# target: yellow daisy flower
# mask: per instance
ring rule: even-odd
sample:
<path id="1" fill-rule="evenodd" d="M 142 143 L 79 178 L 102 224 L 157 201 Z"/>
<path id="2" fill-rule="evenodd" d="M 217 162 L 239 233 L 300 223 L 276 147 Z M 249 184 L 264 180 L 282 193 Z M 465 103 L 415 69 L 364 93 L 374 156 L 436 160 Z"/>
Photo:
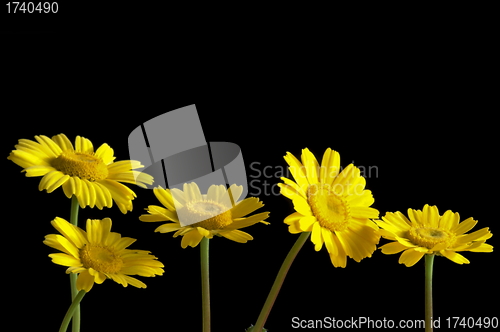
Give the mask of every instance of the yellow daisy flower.
<path id="1" fill-rule="evenodd" d="M 409 219 L 399 211 L 394 213 L 389 212 L 380 220 L 375 221 L 381 227 L 380 232 L 383 238 L 395 241 L 384 245 L 380 248 L 384 254 L 394 254 L 403 252 L 399 259 L 399 263 L 412 266 L 416 263 L 426 254 L 434 254 L 443 256 L 459 264 L 468 264 L 469 260 L 457 252 L 461 251 L 482 252 L 492 252 L 494 247 L 484 242 L 493 236 L 487 227 L 468 234 L 464 234 L 474 227 L 477 223 L 472 217 L 460 222 L 460 215 L 449 210 L 441 216 L 436 206 L 425 205 L 423 211 L 419 210 L 408 209 Z"/>
<path id="2" fill-rule="evenodd" d="M 164 207 L 150 205 L 147 210 L 149 214 L 140 216 L 140 220 L 145 222 L 172 221 L 156 228 L 155 232 L 165 233 L 175 231 L 174 237 L 183 236 L 181 243 L 182 248 L 189 246 L 196 247 L 204 237 L 211 239 L 215 234 L 240 243 L 244 243 L 254 238 L 249 234 L 238 229 L 253 225 L 260 222 L 266 224 L 270 223 L 263 221 L 269 216 L 269 212 L 260 213 L 247 217 L 243 217 L 265 205 L 256 198 L 248 198 L 238 201 L 242 193 L 242 186 L 232 185 L 227 191 L 224 185 L 211 185 L 206 194 L 202 195 L 197 184 L 193 182 L 183 184 L 183 190 L 175 189 L 164 189 L 160 186 L 154 189 L 154 194 Z"/>
<path id="3" fill-rule="evenodd" d="M 63 252 L 49 255 L 54 263 L 69 267 L 65 272 L 79 274 L 76 285 L 79 291 L 83 289 L 87 292 L 93 287 L 94 282 L 100 284 L 109 277 L 126 288 L 128 284 L 140 288 L 146 288 L 146 284 L 128 275 L 138 275 L 146 277 L 150 277 L 163 274 L 163 264 L 148 251 L 125 249 L 137 240 L 135 238 L 123 237 L 117 233 L 110 231 L 112 223 L 110 218 L 99 220 L 87 219 L 86 231 L 72 224 L 61 218 L 57 217 L 50 223 L 63 235 L 51 234 L 45 236 L 44 244 Z"/>
<path id="4" fill-rule="evenodd" d="M 132 190 L 119 182 L 131 183 L 146 188 L 145 184 L 153 184 L 153 179 L 150 175 L 132 170 L 143 167 L 140 162 L 127 160 L 115 162 L 114 151 L 108 144 L 104 143 L 95 151 L 91 141 L 77 135 L 75 142 L 75 147 L 63 133 L 50 138 L 46 136 L 35 136 L 36 142 L 26 139 L 21 139 L 7 158 L 22 167 L 27 177 L 43 176 L 39 184 L 39 191 L 46 190 L 50 193 L 61 186 L 65 194 L 69 199 L 75 194 L 81 207 L 88 206 L 92 207 L 96 206 L 100 209 L 112 206 L 114 200 L 123 214 L 132 210 L 132 201 L 136 196 Z"/>
<path id="5" fill-rule="evenodd" d="M 351 164 L 340 172 L 340 158 L 339 153 L 328 148 L 325 152 L 320 166 L 312 153 L 307 148 L 302 150 L 301 161 L 288 152 L 284 158 L 288 164 L 295 181 L 282 177 L 283 183 L 278 184 L 283 195 L 292 200 L 296 212 L 285 218 L 284 222 L 289 225 L 289 233 L 312 232 L 311 240 L 315 245 L 315 250 L 319 251 L 325 242 L 332 264 L 336 267 L 345 267 L 347 255 L 358 262 L 363 258 L 370 257 L 375 250 L 380 237 L 377 231 L 378 227 L 369 219 L 378 217 L 379 211 L 369 206 L 375 202 L 370 190 L 365 190 L 366 181 L 360 174 L 360 169 Z"/>

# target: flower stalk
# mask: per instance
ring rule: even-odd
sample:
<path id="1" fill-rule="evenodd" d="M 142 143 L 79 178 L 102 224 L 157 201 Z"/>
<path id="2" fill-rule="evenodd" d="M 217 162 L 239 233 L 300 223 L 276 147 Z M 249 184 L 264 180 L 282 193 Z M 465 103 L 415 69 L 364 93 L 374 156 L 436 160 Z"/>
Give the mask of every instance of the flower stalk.
<path id="1" fill-rule="evenodd" d="M 78 227 L 78 221 L 79 203 L 77 197 L 73 195 L 71 200 L 71 204 L 70 223 Z M 80 322 L 81 320 L 80 307 L 78 303 L 73 310 L 72 318 L 72 332 L 80 332 Z M 70 279 L 71 293 L 72 301 L 75 301 L 75 299 L 79 293 L 76 286 L 78 275 L 70 272 Z"/>
<path id="2" fill-rule="evenodd" d="M 277 275 L 272 287 L 264 304 L 260 314 L 255 325 L 251 331 L 254 332 L 261 332 L 273 306 L 275 301 L 282 286 L 285 278 L 295 258 L 305 242 L 310 236 L 311 232 L 302 232 L 301 234 L 287 255 Z"/>
<path id="3" fill-rule="evenodd" d="M 432 288 L 433 263 L 435 255 L 434 254 L 430 255 L 428 253 L 425 257 L 425 332 L 432 332 L 433 330 L 432 322 L 433 314 Z"/>
<path id="4" fill-rule="evenodd" d="M 60 328 L 58 332 L 64 332 L 66 331 L 70 321 L 74 315 L 76 309 L 79 308 L 79 305 L 81 301 L 86 293 L 84 290 L 81 290 L 75 297 L 72 302 L 64 318 Z"/>
<path id="5" fill-rule="evenodd" d="M 203 328 L 202 332 L 210 332 L 210 297 L 209 274 L 209 238 L 204 237 L 201 242 L 200 246 L 201 266 L 202 290 L 202 308 Z"/>

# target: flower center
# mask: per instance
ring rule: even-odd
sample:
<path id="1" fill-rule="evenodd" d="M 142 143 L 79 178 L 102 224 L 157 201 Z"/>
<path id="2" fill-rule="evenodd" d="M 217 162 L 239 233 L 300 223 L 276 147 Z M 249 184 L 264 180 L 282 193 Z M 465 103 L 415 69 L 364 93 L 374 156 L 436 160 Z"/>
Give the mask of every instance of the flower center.
<path id="1" fill-rule="evenodd" d="M 326 228 L 332 231 L 342 231 L 346 229 L 351 218 L 349 205 L 345 199 L 345 198 L 329 190 L 329 187 L 322 184 L 317 184 L 309 186 L 307 194 L 309 204 L 314 215 L 322 227 Z"/>
<path id="2" fill-rule="evenodd" d="M 428 228 L 424 227 L 420 228 L 412 227 L 408 233 L 408 237 L 411 241 L 413 243 L 426 248 L 431 249 L 437 244 L 445 242 L 451 244 L 454 242 L 455 236 L 446 230 L 442 230 L 433 228 Z"/>
<path id="3" fill-rule="evenodd" d="M 119 254 L 118 254 L 113 250 L 107 247 L 98 246 L 92 245 L 87 245 L 80 250 L 80 258 L 84 267 L 87 268 L 92 268 L 97 271 L 107 273 L 116 273 L 120 271 L 123 264 L 123 262 Z"/>
<path id="4" fill-rule="evenodd" d="M 104 179 L 108 176 L 108 170 L 102 159 L 98 158 L 91 154 L 80 152 L 76 152 L 71 150 L 67 150 L 54 160 L 52 166 L 54 167 L 63 173 L 72 176 L 76 176 L 80 178 L 89 180 L 90 181 L 94 181 Z"/>
<path id="5" fill-rule="evenodd" d="M 203 201 L 195 201 L 186 203 L 182 208 L 177 211 L 180 220 L 182 224 L 190 225 L 193 227 L 201 227 L 210 230 L 214 230 L 221 229 L 233 222 L 231 210 L 219 203 L 209 200 L 205 200 Z"/>

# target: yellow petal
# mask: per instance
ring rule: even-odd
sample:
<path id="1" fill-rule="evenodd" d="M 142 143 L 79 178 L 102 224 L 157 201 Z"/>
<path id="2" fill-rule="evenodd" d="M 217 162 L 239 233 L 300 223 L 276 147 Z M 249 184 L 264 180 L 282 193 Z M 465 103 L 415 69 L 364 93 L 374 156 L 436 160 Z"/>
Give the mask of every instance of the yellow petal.
<path id="1" fill-rule="evenodd" d="M 184 206 L 186 203 L 187 198 L 184 192 L 183 191 L 176 188 L 171 188 L 170 191 L 174 204 L 175 209 L 178 209 Z"/>
<path id="2" fill-rule="evenodd" d="M 458 225 L 451 229 L 451 232 L 458 236 L 459 235 L 461 235 L 467 232 L 473 228 L 477 223 L 478 222 L 471 217 L 458 224 Z"/>
<path id="3" fill-rule="evenodd" d="M 468 264 L 471 262 L 463 256 L 462 255 L 450 250 L 441 250 L 440 253 L 447 258 L 454 262 L 458 264 Z"/>
<path id="4" fill-rule="evenodd" d="M 284 223 L 289 225 L 293 224 L 298 221 L 304 216 L 297 212 L 295 212 L 289 215 L 284 219 Z"/>
<path id="5" fill-rule="evenodd" d="M 59 265 L 68 266 L 82 266 L 82 264 L 80 260 L 74 257 L 64 253 L 56 253 L 52 254 L 49 254 L 49 256 L 52 260 L 52 262 Z"/>
<path id="6" fill-rule="evenodd" d="M 170 220 L 163 215 L 157 214 L 148 215 L 150 214 L 146 215 L 143 215 L 139 216 L 139 220 L 140 220 L 144 222 L 156 222 L 166 221 Z"/>
<path id="7" fill-rule="evenodd" d="M 191 229 L 193 230 L 184 235 L 181 242 L 181 247 L 185 249 L 188 245 L 192 247 L 196 247 L 199 244 L 203 237 L 198 231 L 197 229 Z"/>
<path id="8" fill-rule="evenodd" d="M 394 213 L 390 212 L 387 212 L 385 216 L 381 218 L 387 223 L 394 227 L 395 228 L 390 228 L 392 229 L 394 233 L 398 233 L 398 237 L 400 233 L 410 230 L 411 226 L 411 222 L 399 211 Z"/>
<path id="9" fill-rule="evenodd" d="M 224 232 L 218 233 L 221 235 L 226 238 L 236 242 L 242 243 L 246 243 L 248 241 L 253 239 L 253 237 L 249 234 L 245 232 L 237 230 L 233 230 L 233 231 L 228 232 Z"/>
<path id="10" fill-rule="evenodd" d="M 106 199 L 106 195 L 103 191 L 102 187 L 99 183 L 95 182 L 94 182 L 92 187 L 95 193 L 95 204 L 98 208 L 102 210 L 105 205 L 106 207 L 107 202 Z"/>
<path id="11" fill-rule="evenodd" d="M 92 154 L 94 151 L 92 142 L 88 139 L 77 135 L 75 145 L 76 151 L 81 152 Z"/>
<path id="12" fill-rule="evenodd" d="M 397 236 L 395 236 L 395 238 L 398 242 L 407 247 L 413 248 L 418 246 L 417 245 L 413 243 L 409 240 L 405 238 Z"/>
<path id="13" fill-rule="evenodd" d="M 450 230 L 456 227 L 459 223 L 459 218 L 460 218 L 458 213 L 454 213 L 450 210 L 447 210 L 443 215 L 440 220 L 439 224 L 439 228 L 446 230 Z"/>
<path id="14" fill-rule="evenodd" d="M 113 201 L 111 193 L 107 188 L 98 182 L 94 182 L 94 186 L 96 190 L 96 203 L 99 202 L 97 206 L 101 205 L 104 207 L 112 208 Z"/>
<path id="15" fill-rule="evenodd" d="M 87 191 L 88 195 L 87 194 L 88 200 L 87 205 L 92 208 L 95 206 L 97 197 L 96 198 L 95 182 L 91 182 L 85 179 L 82 179 L 82 191 Z"/>
<path id="16" fill-rule="evenodd" d="M 469 251 L 474 252 L 493 252 L 493 246 L 489 244 L 483 243 L 480 244 L 480 245 L 471 249 L 469 249 Z"/>
<path id="17" fill-rule="evenodd" d="M 78 275 L 76 286 L 78 291 L 84 290 L 87 292 L 89 292 L 93 286 L 94 282 L 94 276 L 91 275 L 88 271 L 89 270 L 85 270 Z"/>
<path id="18" fill-rule="evenodd" d="M 280 187 L 281 189 L 281 186 L 288 186 L 292 188 L 288 188 L 289 191 L 299 195 L 306 199 L 307 199 L 307 196 L 305 191 L 307 190 L 307 186 L 306 188 L 302 188 L 295 182 L 287 178 L 283 177 L 280 178 L 283 182 L 284 180 L 284 184 L 278 184 Z M 294 199 L 292 198 L 288 197 L 291 199 Z"/>
<path id="19" fill-rule="evenodd" d="M 39 184 L 39 188 L 37 188 L 41 191 L 45 189 L 47 190 L 47 192 L 51 192 L 57 188 L 58 187 L 54 187 L 51 191 L 49 191 L 49 188 L 51 188 L 55 185 L 59 183 L 57 182 L 63 178 L 64 178 L 64 181 L 63 182 L 59 184 L 59 186 L 63 184 L 67 179 L 63 173 L 59 171 L 55 170 L 49 172 L 44 175 Z M 66 174 L 66 177 L 70 177 L 68 176 Z"/>
<path id="20" fill-rule="evenodd" d="M 41 136 L 35 136 L 35 138 L 41 145 L 46 147 L 48 149 L 45 151 L 51 151 L 47 154 L 50 156 L 55 158 L 59 156 L 62 152 L 60 146 L 56 144 L 53 140 L 48 137 L 44 135 L 39 135 Z"/>
<path id="21" fill-rule="evenodd" d="M 244 228 L 255 224 L 259 222 L 266 224 L 270 223 L 263 221 L 269 217 L 269 212 L 262 212 L 264 213 L 260 213 L 244 218 L 238 218 L 233 220 L 233 223 L 225 227 L 224 230 L 231 230 Z"/>
<path id="22" fill-rule="evenodd" d="M 105 243 L 108 236 L 109 236 L 112 224 L 112 222 L 110 218 L 104 218 L 101 220 L 100 227 L 100 233 L 101 237 L 99 240 L 99 242 L 103 244 Z"/>
<path id="23" fill-rule="evenodd" d="M 436 206 L 430 206 L 426 204 L 423 209 L 423 219 L 427 226 L 433 228 L 438 228 L 440 215 L 439 217 L 439 212 Z"/>
<path id="24" fill-rule="evenodd" d="M 382 237 L 389 240 L 393 240 L 396 241 L 396 236 L 395 234 L 384 229 L 379 229 L 378 232 Z M 374 221 L 377 222 L 377 225 L 382 225 L 380 222 L 379 224 L 379 220 Z"/>
<path id="25" fill-rule="evenodd" d="M 319 171 L 319 166 L 316 158 L 307 148 L 302 150 L 302 162 L 305 167 L 307 177 L 309 184 L 314 184 L 319 183 L 318 175 Z"/>
<path id="26" fill-rule="evenodd" d="M 311 240 L 315 245 L 315 250 L 317 251 L 321 250 L 321 249 L 323 245 L 322 228 L 318 222 L 317 222 L 313 224 L 311 239 Z"/>
<path id="27" fill-rule="evenodd" d="M 104 273 L 97 271 L 92 268 L 89 268 L 88 270 L 89 274 L 93 276 L 94 277 L 94 281 L 98 284 L 102 284 L 106 279 L 106 275 Z"/>
<path id="28" fill-rule="evenodd" d="M 299 221 L 297 221 L 290 224 L 289 225 L 288 231 L 292 234 L 297 234 L 302 232 L 301 228 L 300 230 L 300 225 Z"/>
<path id="29" fill-rule="evenodd" d="M 408 212 L 408 216 L 412 223 L 412 225 L 414 224 L 415 226 L 420 227 L 425 226 L 424 222 L 422 218 L 422 211 L 418 210 L 410 209 L 408 209 L 407 214 Z"/>
<path id="30" fill-rule="evenodd" d="M 128 286 L 128 280 L 125 275 L 121 274 L 108 274 L 108 278 L 109 277 L 114 281 L 123 286 L 126 287 Z"/>
<path id="31" fill-rule="evenodd" d="M 258 209 L 264 205 L 258 198 L 252 197 L 251 198 L 247 198 L 242 201 L 238 203 L 231 209 L 231 213 L 233 218 L 239 218 L 247 215 L 253 212 Z"/>
<path id="32" fill-rule="evenodd" d="M 189 201 L 198 201 L 202 200 L 202 196 L 200 190 L 198 186 L 195 182 L 190 182 L 192 183 L 184 183 L 183 188 L 183 190 L 186 195 L 186 199 Z"/>
<path id="33" fill-rule="evenodd" d="M 355 223 L 352 223 L 347 229 L 341 232 L 335 232 L 346 252 L 346 254 L 358 262 L 367 257 L 371 257 L 372 253 L 376 250 L 376 244 L 379 240 L 379 233 L 371 227 Z"/>
<path id="34" fill-rule="evenodd" d="M 123 277 L 126 281 L 129 284 L 135 287 L 140 288 L 144 288 L 148 287 L 141 281 L 135 278 L 125 275 Z"/>
<path id="35" fill-rule="evenodd" d="M 53 136 L 52 139 L 60 148 L 62 151 L 69 150 L 74 150 L 73 145 L 66 135 L 62 134 L 60 134 Z"/>
<path id="36" fill-rule="evenodd" d="M 132 160 L 122 160 L 120 161 L 110 163 L 112 164 L 107 165 L 108 167 L 108 172 L 109 174 L 120 173 L 127 173 L 134 169 L 140 168 L 144 167 L 141 163 L 140 161 Z"/>
<path id="37" fill-rule="evenodd" d="M 399 264 L 404 264 L 408 267 L 410 267 L 417 263 L 425 254 L 425 253 L 417 251 L 412 248 L 407 250 L 402 253 L 399 259 Z"/>
<path id="38" fill-rule="evenodd" d="M 340 168 L 340 156 L 338 152 L 328 148 L 325 152 L 322 159 L 320 173 L 320 182 L 328 185 L 332 185 L 333 181 L 337 176 L 339 172 Z"/>
<path id="39" fill-rule="evenodd" d="M 155 229 L 155 232 L 166 233 L 174 231 L 176 231 L 182 228 L 178 223 L 172 223 L 168 224 L 165 224 L 160 226 Z"/>
<path id="40" fill-rule="evenodd" d="M 307 216 L 311 216 L 312 214 L 311 208 L 310 207 L 308 203 L 304 198 L 297 196 L 293 199 L 293 201 L 294 209 L 303 215 Z"/>
<path id="41" fill-rule="evenodd" d="M 114 152 L 113 150 L 108 144 L 104 143 L 96 150 L 95 155 L 95 156 L 99 158 L 103 161 L 105 165 L 108 165 L 112 163 L 115 158 L 114 156 Z M 125 161 L 123 162 L 128 162 L 131 164 L 130 162 L 131 161 Z M 130 165 L 130 169 L 132 169 L 132 165 Z"/>
<path id="42" fill-rule="evenodd" d="M 218 202 L 222 201 L 222 197 L 225 195 L 226 191 L 226 190 L 225 186 L 221 185 L 211 185 L 207 191 L 207 199 L 210 200 L 217 202 Z"/>
<path id="43" fill-rule="evenodd" d="M 475 241 L 483 241 L 488 239 L 492 237 L 492 233 L 490 232 L 488 227 L 486 227 L 469 234 L 463 235 L 457 237 L 456 244 L 461 244 L 470 242 Z"/>
<path id="44" fill-rule="evenodd" d="M 243 186 L 234 184 L 233 184 L 228 188 L 227 192 L 230 198 L 233 205 L 237 203 L 243 192 Z"/>
<path id="45" fill-rule="evenodd" d="M 305 216 L 301 218 L 299 222 L 300 224 L 300 229 L 304 232 L 311 232 L 313 227 L 314 223 L 317 223 L 317 219 L 313 216 Z"/>
<path id="46" fill-rule="evenodd" d="M 98 182 L 107 189 L 111 195 L 111 196 L 116 203 L 122 213 L 126 215 L 127 211 L 132 211 L 132 204 L 131 200 L 135 198 L 135 193 L 130 189 L 126 186 L 113 180 L 103 179 Z M 82 196 L 84 191 L 82 187 Z"/>
<path id="47" fill-rule="evenodd" d="M 278 182 L 278 186 L 280 189 L 280 193 L 286 197 L 292 200 L 297 196 L 299 196 L 305 199 L 307 199 L 306 198 L 305 194 L 302 194 L 303 190 L 299 189 L 294 189 L 296 188 L 287 184 L 279 183 Z M 283 179 L 287 179 L 285 178 L 280 178 Z"/>
<path id="48" fill-rule="evenodd" d="M 308 188 L 309 184 L 304 166 L 302 165 L 298 159 L 289 152 L 287 152 L 287 154 L 284 158 L 288 165 L 289 165 L 289 169 L 296 182 L 300 188 Z"/>
<path id="49" fill-rule="evenodd" d="M 119 251 L 126 248 L 138 240 L 128 237 L 121 237 L 118 242 L 117 241 L 114 245 L 115 250 Z"/>
<path id="50" fill-rule="evenodd" d="M 62 236 L 58 234 L 49 234 L 47 235 L 46 235 L 44 240 L 43 243 L 48 246 L 52 248 L 54 248 L 58 250 L 73 256 L 74 255 L 59 242 L 60 238 L 63 238 L 67 240 L 67 239 Z"/>
<path id="51" fill-rule="evenodd" d="M 332 264 L 336 267 L 346 267 L 347 256 L 343 247 L 336 235 L 332 232 L 322 227 L 322 235 L 326 245 Z"/>
<path id="52" fill-rule="evenodd" d="M 36 165 L 25 168 L 27 178 L 28 177 L 34 177 L 43 176 L 52 171 L 56 171 L 56 169 L 51 166 L 43 165 Z"/>
<path id="53" fill-rule="evenodd" d="M 207 230 L 201 227 L 197 227 L 198 232 L 204 237 L 205 237 L 209 238 L 210 236 L 210 232 Z"/>
<path id="54" fill-rule="evenodd" d="M 398 242 L 391 242 L 380 247 L 382 253 L 387 254 L 395 254 L 407 249 L 408 249 L 408 247 Z"/>
<path id="55" fill-rule="evenodd" d="M 167 209 L 155 205 L 151 205 L 149 206 L 148 207 L 148 212 L 152 214 L 160 215 L 165 218 L 163 219 L 173 221 L 179 223 L 178 216 L 176 212 L 177 211 L 171 211 Z"/>
<path id="56" fill-rule="evenodd" d="M 340 195 L 346 194 L 349 187 L 352 186 L 352 182 L 356 180 L 360 175 L 360 170 L 352 164 L 350 164 L 345 168 L 340 173 L 334 180 L 332 184 L 333 191 Z"/>
<path id="57" fill-rule="evenodd" d="M 366 219 L 364 218 L 374 219 L 379 217 L 379 211 L 375 209 L 370 207 L 356 206 L 352 206 L 351 209 L 351 214 L 353 218 L 355 218 Z"/>
<path id="58" fill-rule="evenodd" d="M 88 243 L 85 232 L 77 227 L 71 224 L 62 218 L 56 217 L 51 223 L 62 235 L 73 243 L 77 248 L 81 248 Z"/>
<path id="59" fill-rule="evenodd" d="M 363 190 L 359 193 L 357 193 L 353 195 L 348 196 L 347 198 L 351 206 L 356 206 L 368 207 L 370 206 L 374 203 L 374 199 L 371 191 L 369 190 Z"/>

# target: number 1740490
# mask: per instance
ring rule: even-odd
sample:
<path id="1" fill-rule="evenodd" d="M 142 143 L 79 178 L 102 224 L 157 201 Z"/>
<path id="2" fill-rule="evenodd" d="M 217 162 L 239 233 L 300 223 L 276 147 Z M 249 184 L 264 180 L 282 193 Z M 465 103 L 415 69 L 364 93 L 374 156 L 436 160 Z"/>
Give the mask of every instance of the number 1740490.
<path id="1" fill-rule="evenodd" d="M 50 13 L 54 14 L 58 12 L 58 2 L 36 2 L 38 3 L 32 2 L 9 2 L 6 4 L 9 15 L 11 13 Z"/>
<path id="2" fill-rule="evenodd" d="M 498 321 L 498 317 L 484 317 L 480 318 L 468 317 L 446 317 L 448 328 L 454 328 L 452 329 L 461 328 L 498 328 L 499 323 Z"/>

